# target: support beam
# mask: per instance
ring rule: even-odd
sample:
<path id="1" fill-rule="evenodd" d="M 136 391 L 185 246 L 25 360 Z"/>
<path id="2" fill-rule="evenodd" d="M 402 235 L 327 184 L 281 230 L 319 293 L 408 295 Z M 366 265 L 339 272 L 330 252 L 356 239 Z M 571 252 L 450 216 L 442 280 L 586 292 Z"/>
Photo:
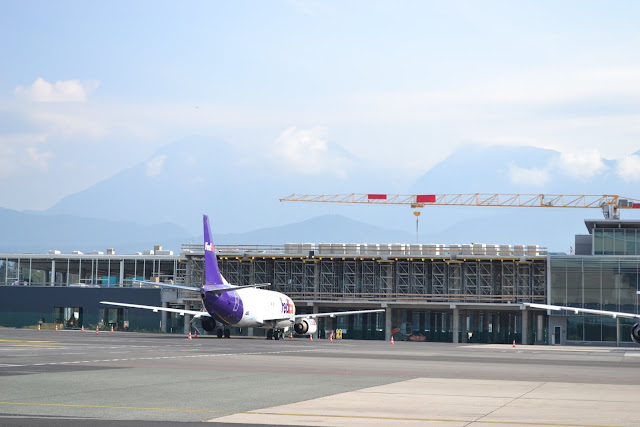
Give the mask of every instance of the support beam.
<path id="1" fill-rule="evenodd" d="M 467 343 L 468 341 L 468 311 L 466 310 L 462 310 L 461 313 L 461 342 L 463 343 Z"/>
<path id="2" fill-rule="evenodd" d="M 523 345 L 528 345 L 529 343 L 529 311 L 525 309 L 521 310 L 521 314 L 522 318 L 521 325 L 522 330 L 521 331 L 521 341 Z"/>
<path id="3" fill-rule="evenodd" d="M 452 342 L 455 343 L 459 343 L 460 315 L 460 310 L 457 308 L 453 308 L 452 321 L 452 332 L 453 338 Z"/>
<path id="4" fill-rule="evenodd" d="M 621 337 L 620 322 L 620 318 L 618 317 L 616 317 L 616 346 L 619 347 L 620 345 Z"/>
<path id="5" fill-rule="evenodd" d="M 393 311 L 391 307 L 387 306 L 386 308 L 385 306 L 385 339 L 386 341 L 390 341 L 391 337 L 392 323 L 392 319 Z"/>
<path id="6" fill-rule="evenodd" d="M 168 312 L 164 311 L 161 311 L 161 328 L 162 332 L 167 332 L 168 316 Z M 163 308 L 167 308 L 169 307 L 169 303 L 167 302 L 162 302 L 162 306 Z"/>
<path id="7" fill-rule="evenodd" d="M 319 313 L 319 307 L 315 304 L 312 305 L 313 314 L 315 314 Z M 319 335 L 319 329 L 313 336 L 314 339 L 318 339 Z"/>
<path id="8" fill-rule="evenodd" d="M 544 344 L 544 315 L 538 313 L 537 318 L 537 329 L 536 340 L 536 344 Z"/>
<path id="9" fill-rule="evenodd" d="M 192 315 L 185 313 L 184 318 L 184 334 L 188 334 L 190 330 L 190 323 Z M 185 310 L 190 310 L 191 306 L 189 301 L 185 301 Z"/>

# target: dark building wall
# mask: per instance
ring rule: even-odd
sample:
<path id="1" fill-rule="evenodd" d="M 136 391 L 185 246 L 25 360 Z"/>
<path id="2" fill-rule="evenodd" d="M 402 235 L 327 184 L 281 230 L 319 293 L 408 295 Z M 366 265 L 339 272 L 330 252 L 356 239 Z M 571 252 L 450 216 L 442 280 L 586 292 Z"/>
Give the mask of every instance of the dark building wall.
<path id="1" fill-rule="evenodd" d="M 20 286 L 0 286 L 0 325 L 19 327 L 31 325 L 35 325 L 40 321 L 53 324 L 55 307 L 81 307 L 83 315 L 83 326 L 95 328 L 101 315 L 105 316 L 105 310 L 118 310 L 118 308 L 100 304 L 100 301 L 109 301 L 148 305 L 161 306 L 161 289 L 109 288 L 38 287 Z M 160 314 L 145 310 L 129 309 L 127 313 L 121 311 L 117 314 L 121 320 L 129 320 L 130 330 L 150 330 L 159 329 Z M 109 319 L 104 319 L 105 327 Z"/>

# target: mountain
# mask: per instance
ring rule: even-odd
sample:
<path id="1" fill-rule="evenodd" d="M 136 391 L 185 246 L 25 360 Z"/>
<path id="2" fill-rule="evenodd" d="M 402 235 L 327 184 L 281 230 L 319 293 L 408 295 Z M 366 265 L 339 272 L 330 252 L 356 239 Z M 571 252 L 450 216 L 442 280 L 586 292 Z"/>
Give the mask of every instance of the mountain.
<path id="1" fill-rule="evenodd" d="M 299 222 L 282 226 L 266 228 L 244 233 L 224 234 L 216 237 L 216 243 L 221 244 L 280 244 L 294 242 L 337 243 L 409 243 L 415 240 L 415 235 L 398 230 L 388 229 L 364 223 L 339 215 L 324 215 Z"/>
<path id="2" fill-rule="evenodd" d="M 357 158 L 335 144 L 330 144 L 323 156 L 344 163 L 344 173 L 321 172 L 310 173 L 304 172 L 305 160 L 301 159 L 297 170 L 285 170 L 279 157 L 268 158 L 232 145 L 223 140 L 201 137 L 190 137 L 167 146 L 156 152 L 146 160 L 82 191 L 65 197 L 49 209 L 45 213 L 72 215 L 82 212 L 83 216 L 103 219 L 128 221 L 143 224 L 170 222 L 189 230 L 192 234 L 199 233 L 199 219 L 202 214 L 209 214 L 221 233 L 240 232 L 299 221 L 313 216 L 336 213 L 334 206 L 308 206 L 280 203 L 279 199 L 295 192 L 308 194 L 331 192 L 344 192 L 346 188 L 367 191 L 390 186 L 386 177 L 377 170 L 367 167 Z"/>
<path id="3" fill-rule="evenodd" d="M 78 193 L 65 197 L 47 211 L 46 215 L 78 215 L 110 221 L 120 221 L 145 227 L 165 223 L 175 224 L 190 236 L 199 236 L 201 215 L 205 213 L 210 216 L 214 233 L 227 243 L 272 244 L 300 241 L 373 242 L 374 235 L 387 242 L 416 242 L 416 221 L 409 206 L 382 206 L 318 203 L 280 203 L 279 199 L 292 193 L 307 194 L 384 193 L 417 194 L 469 193 L 568 194 L 617 194 L 633 198 L 637 193 L 634 182 L 625 181 L 616 171 L 617 161 L 600 158 L 596 152 L 570 156 L 556 151 L 529 147 L 495 146 L 464 146 L 412 182 L 402 182 L 400 171 L 372 167 L 336 144 L 330 144 L 321 156 L 325 166 L 335 160 L 341 167 L 338 174 L 331 167 L 317 170 L 320 160 L 302 157 L 293 163 L 294 169 L 286 168 L 280 158 L 260 153 L 253 153 L 222 140 L 202 137 L 191 137 L 166 146 L 142 162 Z M 478 207 L 426 207 L 420 211 L 418 238 L 422 243 L 513 243 L 537 244 L 555 251 L 568 251 L 574 242 L 574 234 L 585 234 L 584 218 L 603 218 L 599 209 L 500 208 Z M 622 218 L 633 219 L 639 212 L 624 210 Z M 357 221 L 358 226 L 339 228 L 346 220 Z M 327 217 L 339 214 L 345 221 L 328 222 Z M 386 232 L 363 228 L 364 224 L 373 224 Z M 286 157 L 287 145 L 279 154 Z"/>
<path id="4" fill-rule="evenodd" d="M 181 249 L 175 242 L 183 242 L 190 236 L 185 230 L 172 224 L 143 225 L 121 221 L 112 221 L 67 215 L 46 215 L 21 212 L 0 208 L 0 252 L 45 253 L 49 250 L 58 250 L 69 253 L 75 250 L 86 252 L 97 250 L 103 251 L 107 248 L 114 248 L 119 253 L 131 253 L 148 249 L 153 249 L 154 245 L 161 245 L 169 249 Z"/>
<path id="5" fill-rule="evenodd" d="M 132 253 L 160 245 L 177 253 L 181 251 L 181 245 L 187 243 L 201 244 L 203 240 L 202 232 L 198 235 L 191 235 L 180 227 L 167 223 L 148 226 L 122 221 L 111 221 L 64 215 L 47 215 L 26 213 L 0 208 L 0 233 L 3 237 L 0 243 L 0 252 L 9 253 L 45 253 L 49 250 L 59 250 L 64 253 L 70 253 L 76 249 L 86 253 L 96 250 L 105 251 L 107 247 L 116 249 L 116 253 Z M 374 226 L 350 219 L 340 215 L 327 215 L 284 226 L 265 228 L 248 232 L 227 234 L 214 232 L 215 243 L 222 245 L 249 244 L 282 246 L 290 242 L 337 243 L 357 242 L 388 243 L 409 241 L 413 236 L 400 231 Z M 201 218 L 199 224 L 201 229 Z"/>

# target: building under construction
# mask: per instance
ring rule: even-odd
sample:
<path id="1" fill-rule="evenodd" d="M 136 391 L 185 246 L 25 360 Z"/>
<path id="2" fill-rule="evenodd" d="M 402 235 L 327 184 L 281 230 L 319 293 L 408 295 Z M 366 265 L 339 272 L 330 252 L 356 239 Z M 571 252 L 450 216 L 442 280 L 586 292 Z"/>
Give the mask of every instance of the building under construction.
<path id="1" fill-rule="evenodd" d="M 233 284 L 271 283 L 271 289 L 285 293 L 295 301 L 298 314 L 370 308 L 386 308 L 386 313 L 374 313 L 319 319 L 319 338 L 330 330 L 341 330 L 343 338 L 364 339 L 396 339 L 452 342 L 548 344 L 574 342 L 628 343 L 631 321 L 594 316 L 561 314 L 551 316 L 545 311 L 529 309 L 521 303 L 533 302 L 638 313 L 638 283 L 640 275 L 640 222 L 616 220 L 585 221 L 589 234 L 576 237 L 576 255 L 549 254 L 544 248 L 535 245 L 341 244 L 287 244 L 282 247 L 246 246 L 216 248 L 222 274 Z M 133 255 L 121 255 L 112 250 L 105 253 L 0 254 L 0 326 L 20 326 L 55 323 L 67 327 L 110 327 L 132 330 L 158 330 L 183 333 L 191 327 L 189 315 L 158 313 L 143 310 L 105 307 L 98 302 L 105 300 L 190 309 L 201 308 L 200 296 L 195 292 L 138 285 L 139 280 L 195 285 L 203 283 L 203 247 L 186 244 L 179 255 L 157 249 Z M 232 334 L 261 335 L 265 331 L 235 329 Z"/>

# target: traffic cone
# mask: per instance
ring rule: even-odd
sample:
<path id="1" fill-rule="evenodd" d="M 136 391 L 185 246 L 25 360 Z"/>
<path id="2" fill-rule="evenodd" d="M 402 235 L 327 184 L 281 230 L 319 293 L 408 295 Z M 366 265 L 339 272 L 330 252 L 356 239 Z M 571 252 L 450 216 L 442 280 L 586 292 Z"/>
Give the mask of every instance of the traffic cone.
<path id="1" fill-rule="evenodd" d="M 99 335 L 99 328 L 100 327 L 96 326 L 96 335 Z"/>
<path id="2" fill-rule="evenodd" d="M 288 338 L 293 339 L 293 335 L 291 331 L 290 333 L 290 337 Z"/>
<path id="3" fill-rule="evenodd" d="M 56 333 L 58 330 L 58 326 L 56 323 L 55 328 Z"/>
<path id="4" fill-rule="evenodd" d="M 81 332 L 84 332 L 84 327 L 82 324 L 81 328 Z"/>
<path id="5" fill-rule="evenodd" d="M 333 333 L 331 333 L 330 336 L 329 341 L 332 342 L 333 342 Z"/>
<path id="6" fill-rule="evenodd" d="M 189 331 L 188 338 L 188 340 L 192 340 L 192 336 L 191 331 Z"/>
<path id="7" fill-rule="evenodd" d="M 395 345 L 394 338 L 392 334 L 390 342 L 391 345 Z"/>
<path id="8" fill-rule="evenodd" d="M 516 342 L 514 338 L 512 346 L 514 348 L 516 348 Z"/>
<path id="9" fill-rule="evenodd" d="M 39 323 L 37 326 L 37 330 L 40 331 L 41 330 L 41 326 Z"/>
<path id="10" fill-rule="evenodd" d="M 312 341 L 313 341 L 312 334 L 310 334 L 309 338 L 310 336 L 309 340 Z"/>
<path id="11" fill-rule="evenodd" d="M 115 326 L 111 325 L 111 332 L 114 332 L 114 327 Z"/>

